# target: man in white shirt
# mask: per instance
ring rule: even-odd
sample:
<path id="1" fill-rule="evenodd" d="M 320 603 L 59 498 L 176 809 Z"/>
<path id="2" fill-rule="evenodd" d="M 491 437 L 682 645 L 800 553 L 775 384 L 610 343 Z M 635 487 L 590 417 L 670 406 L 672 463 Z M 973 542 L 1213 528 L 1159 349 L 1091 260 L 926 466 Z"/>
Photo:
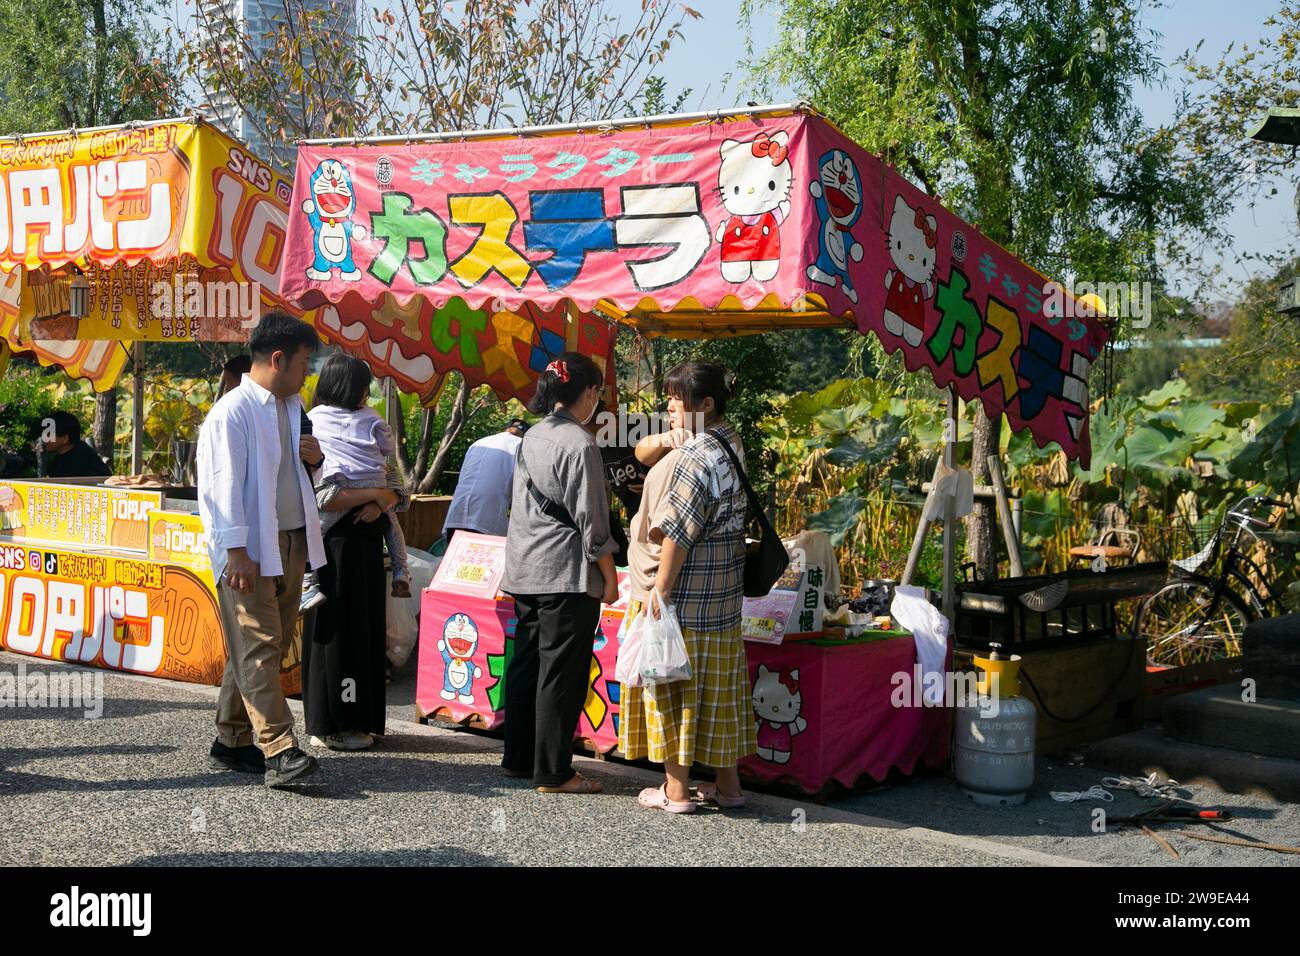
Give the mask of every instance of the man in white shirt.
<path id="1" fill-rule="evenodd" d="M 472 444 L 465 454 L 455 493 L 443 525 L 449 538 L 457 529 L 505 537 L 507 532 L 516 458 L 521 439 L 528 426 L 522 419 L 516 418 L 509 423 L 504 431 L 480 439 Z"/>
<path id="2" fill-rule="evenodd" d="M 311 355 L 320 343 L 311 326 L 282 312 L 271 312 L 262 317 L 249 342 L 253 365 L 240 384 L 217 402 L 201 427 L 197 452 L 199 503 L 217 589 L 227 658 L 216 717 L 218 735 L 209 754 L 211 767 L 263 774 L 267 786 L 281 786 L 302 780 L 317 770 L 317 761 L 297 747 L 293 720 L 280 683 L 281 663 L 296 626 L 303 573 L 309 560 L 314 569 L 326 562 L 318 510 L 307 467 L 318 467 L 323 457 L 315 437 L 301 434 L 302 406 L 300 395 Z"/>

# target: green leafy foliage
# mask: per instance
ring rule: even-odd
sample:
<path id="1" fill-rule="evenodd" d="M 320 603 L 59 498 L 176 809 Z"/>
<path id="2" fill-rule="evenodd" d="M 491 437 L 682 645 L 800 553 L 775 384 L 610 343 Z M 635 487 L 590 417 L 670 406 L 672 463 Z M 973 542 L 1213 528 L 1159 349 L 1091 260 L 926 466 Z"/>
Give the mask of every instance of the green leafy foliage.
<path id="1" fill-rule="evenodd" d="M 66 411 L 84 417 L 87 403 L 81 389 L 61 374 L 49 374 L 33 361 L 15 356 L 6 372 L 0 376 L 0 473 L 14 476 L 21 475 L 34 476 L 36 472 L 36 456 L 31 447 L 39 432 L 41 421 L 55 411 Z"/>

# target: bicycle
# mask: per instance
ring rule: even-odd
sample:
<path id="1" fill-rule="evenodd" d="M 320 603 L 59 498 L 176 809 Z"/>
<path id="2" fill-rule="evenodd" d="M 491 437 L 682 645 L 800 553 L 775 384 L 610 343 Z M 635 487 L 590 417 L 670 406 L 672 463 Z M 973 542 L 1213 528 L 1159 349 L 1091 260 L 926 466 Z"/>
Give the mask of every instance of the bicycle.
<path id="1" fill-rule="evenodd" d="M 1259 532 L 1272 529 L 1271 522 L 1255 514 L 1262 508 L 1290 508 L 1285 503 L 1269 497 L 1249 496 L 1228 510 L 1203 547 L 1188 558 L 1169 562 L 1176 579 L 1141 601 L 1134 615 L 1133 634 L 1146 640 L 1148 664 L 1154 666 L 1180 666 L 1240 656 L 1245 625 L 1283 610 L 1272 580 L 1244 549 L 1259 541 Z M 1225 540 L 1227 544 L 1217 577 L 1198 573 L 1215 565 Z"/>

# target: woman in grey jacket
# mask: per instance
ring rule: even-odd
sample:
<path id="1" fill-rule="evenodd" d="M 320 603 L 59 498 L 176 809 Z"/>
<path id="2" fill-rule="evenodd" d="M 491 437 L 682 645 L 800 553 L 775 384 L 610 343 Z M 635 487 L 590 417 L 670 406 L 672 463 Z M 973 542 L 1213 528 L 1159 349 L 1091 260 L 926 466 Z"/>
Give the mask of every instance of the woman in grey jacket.
<path id="1" fill-rule="evenodd" d="M 601 457 L 593 437 L 584 426 L 600 406 L 603 374 L 589 357 L 567 351 L 542 372 L 529 410 L 547 417 L 528 430 L 520 445 L 513 484 L 502 590 L 515 598 L 517 620 L 514 651 L 505 676 L 505 739 L 503 767 L 510 776 L 531 777 L 541 793 L 598 793 L 601 787 L 572 770 L 572 740 L 588 689 L 590 661 L 602 603 L 614 603 L 619 595 L 613 557 L 617 545 L 609 531 L 610 508 Z"/>

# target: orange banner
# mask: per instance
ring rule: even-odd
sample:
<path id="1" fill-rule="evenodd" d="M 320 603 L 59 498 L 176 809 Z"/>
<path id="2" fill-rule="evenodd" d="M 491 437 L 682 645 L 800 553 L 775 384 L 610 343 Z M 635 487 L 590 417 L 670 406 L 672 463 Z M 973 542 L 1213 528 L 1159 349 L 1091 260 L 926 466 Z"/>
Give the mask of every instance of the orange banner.
<path id="1" fill-rule="evenodd" d="M 201 121 L 183 120 L 79 134 L 58 133 L 0 142 L 0 339 L 16 351 L 31 352 L 45 365 L 60 364 L 71 375 L 90 379 L 98 391 L 110 387 L 121 373 L 127 356 L 119 341 L 245 341 L 264 310 L 286 307 L 279 296 L 280 261 L 284 248 L 291 183 L 233 139 Z M 88 282 L 87 315 L 77 320 L 68 315 L 74 269 Z"/>

